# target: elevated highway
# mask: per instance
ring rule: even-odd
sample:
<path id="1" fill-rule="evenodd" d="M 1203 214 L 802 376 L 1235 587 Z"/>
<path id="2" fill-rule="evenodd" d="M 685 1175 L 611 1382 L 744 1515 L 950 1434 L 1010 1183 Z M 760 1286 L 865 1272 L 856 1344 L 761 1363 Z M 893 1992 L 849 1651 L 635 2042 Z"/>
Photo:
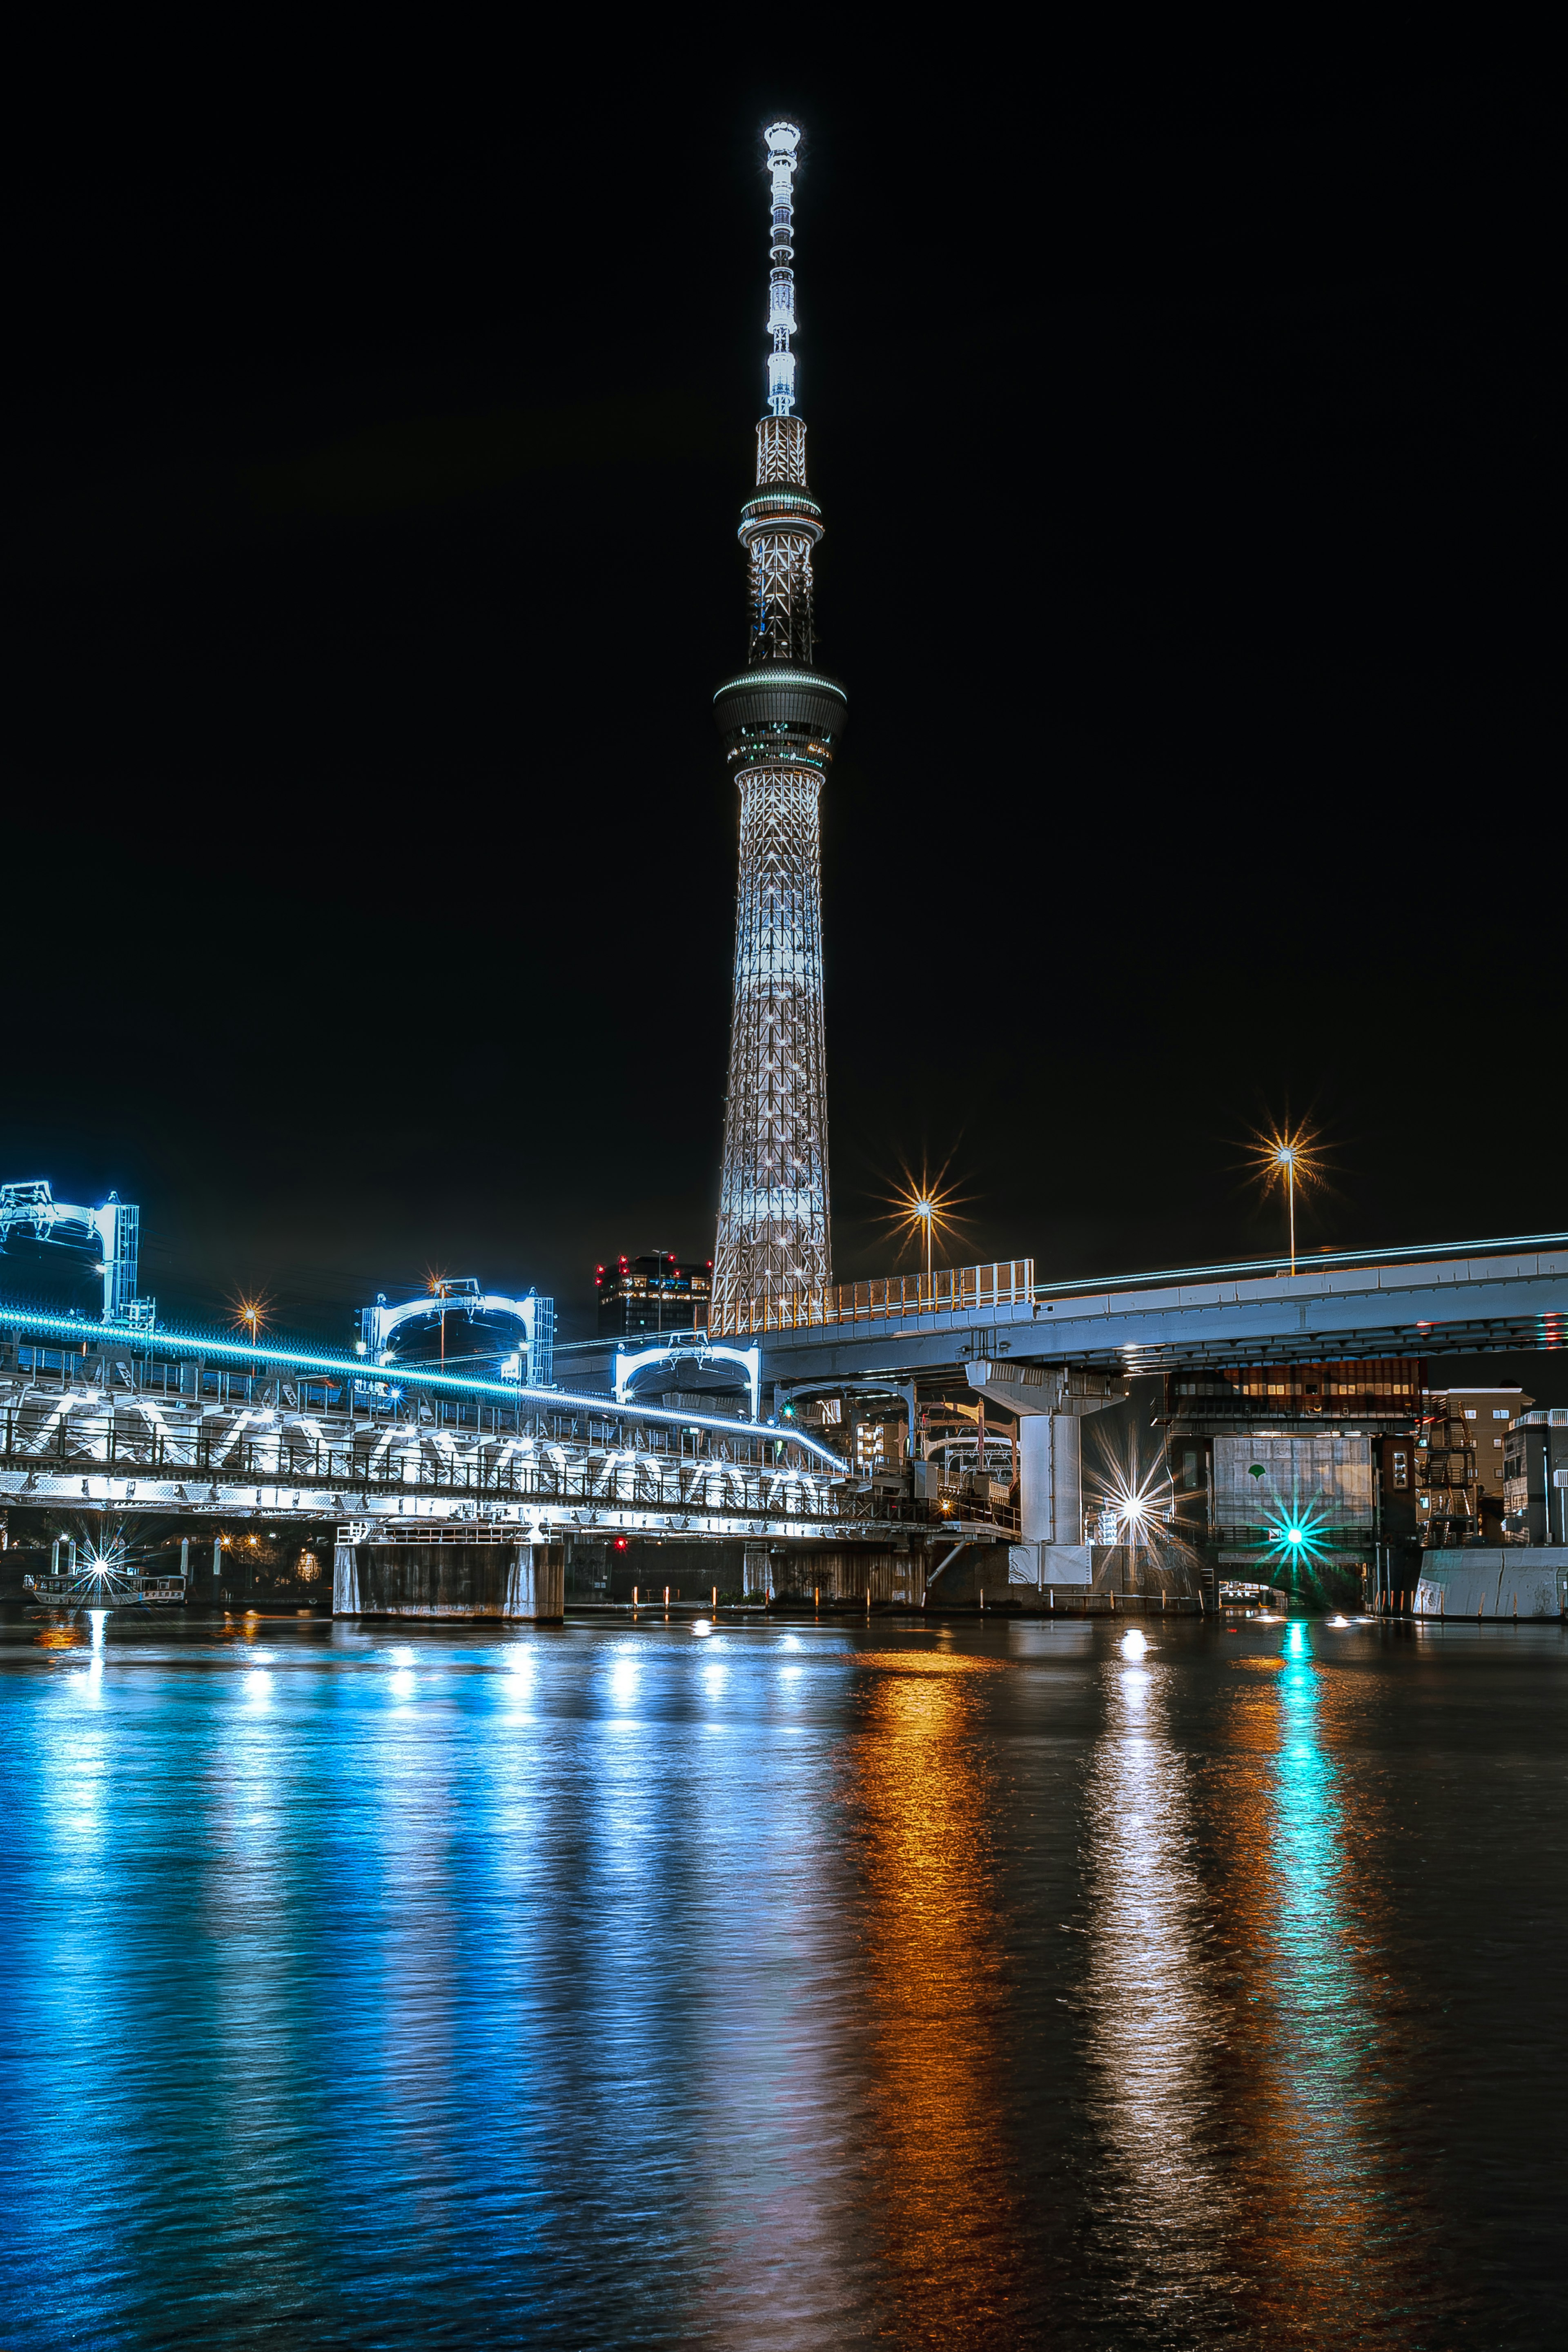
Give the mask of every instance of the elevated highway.
<path id="1" fill-rule="evenodd" d="M 1403 1353 L 1426 1356 L 1552 1348 L 1568 1339 L 1568 1234 L 1327 1255 L 1309 1261 L 1268 1260 L 1062 1283 L 1036 1282 L 1030 1260 L 804 1294 L 782 1323 L 752 1334 L 763 1349 L 763 1377 L 778 1395 L 864 1380 L 903 1382 L 985 1359 L 1136 1374 L 1191 1364 Z"/>

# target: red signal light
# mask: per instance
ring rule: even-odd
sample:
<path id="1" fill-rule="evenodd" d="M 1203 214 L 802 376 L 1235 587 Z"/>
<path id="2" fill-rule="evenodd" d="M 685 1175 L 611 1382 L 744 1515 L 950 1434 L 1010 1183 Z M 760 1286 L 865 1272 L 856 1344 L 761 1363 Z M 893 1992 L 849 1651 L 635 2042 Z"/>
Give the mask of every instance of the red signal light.
<path id="1" fill-rule="evenodd" d="M 627 1549 L 627 1539 L 623 1537 L 615 1538 L 614 1549 L 623 1551 Z"/>

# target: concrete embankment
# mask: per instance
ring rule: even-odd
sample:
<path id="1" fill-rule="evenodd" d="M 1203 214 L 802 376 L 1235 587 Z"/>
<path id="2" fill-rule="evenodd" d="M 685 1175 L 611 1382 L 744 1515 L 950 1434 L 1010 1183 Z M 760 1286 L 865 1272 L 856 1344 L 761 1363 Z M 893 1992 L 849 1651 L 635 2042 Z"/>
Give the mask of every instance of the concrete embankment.
<path id="1" fill-rule="evenodd" d="M 1469 1547 L 1426 1550 L 1422 1556 L 1422 1573 L 1415 1589 L 1413 1614 L 1470 1619 L 1557 1619 L 1568 1612 L 1568 1548 L 1516 1545 L 1493 1548 Z"/>

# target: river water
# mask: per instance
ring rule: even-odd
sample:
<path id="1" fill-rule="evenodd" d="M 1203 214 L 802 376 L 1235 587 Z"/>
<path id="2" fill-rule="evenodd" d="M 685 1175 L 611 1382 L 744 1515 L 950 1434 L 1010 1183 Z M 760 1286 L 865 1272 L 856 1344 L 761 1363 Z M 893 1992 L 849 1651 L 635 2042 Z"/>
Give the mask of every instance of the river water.
<path id="1" fill-rule="evenodd" d="M 109 1620 L 102 1640 L 14 1616 L 0 1632 L 5 1989 L 0 2345 L 40 2347 L 900 2346 L 1555 2346 L 1561 2344 L 1568 1915 L 1564 1748 L 1568 1641 L 1558 1628 L 1152 1624 L 1144 1655 L 1127 1654 L 1125 1622 L 979 1628 L 596 1625 L 520 1632 Z"/>

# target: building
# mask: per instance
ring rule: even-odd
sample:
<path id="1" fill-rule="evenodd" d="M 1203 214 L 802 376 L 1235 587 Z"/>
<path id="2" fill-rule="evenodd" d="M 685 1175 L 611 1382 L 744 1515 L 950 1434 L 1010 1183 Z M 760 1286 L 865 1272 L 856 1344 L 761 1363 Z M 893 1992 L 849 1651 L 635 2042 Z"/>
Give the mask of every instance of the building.
<path id="1" fill-rule="evenodd" d="M 1344 1588 L 1345 1579 L 1375 1586 L 1387 1548 L 1417 1538 L 1415 1429 L 1423 1394 L 1422 1364 L 1417 1359 L 1397 1358 L 1184 1367 L 1166 1375 L 1164 1410 L 1173 1531 L 1201 1561 L 1215 1592 L 1221 1584 L 1300 1592 Z"/>
<path id="2" fill-rule="evenodd" d="M 1475 1454 L 1474 1476 L 1485 1505 L 1494 1505 L 1499 1514 L 1504 1509 L 1504 1468 L 1510 1423 L 1529 1410 L 1534 1401 L 1517 1388 L 1452 1388 L 1429 1392 L 1435 1406 L 1445 1409 L 1450 1417 L 1463 1421 Z"/>
<path id="3" fill-rule="evenodd" d="M 801 132 L 784 121 L 765 132 L 772 201 L 767 408 L 757 425 L 755 493 L 742 509 L 739 537 L 749 559 L 751 625 L 746 668 L 718 687 L 712 710 L 740 794 L 740 845 L 732 1015 L 710 1328 L 726 1337 L 767 1328 L 781 1305 L 831 1280 L 818 799 L 847 719 L 846 689 L 816 667 L 812 553 L 823 534 L 822 510 L 807 489 L 805 421 L 795 413 L 793 184 Z"/>
<path id="4" fill-rule="evenodd" d="M 1568 1545 L 1568 1410 L 1528 1410 L 1510 1424 L 1504 1458 L 1504 1541 L 1538 1546 Z"/>
<path id="5" fill-rule="evenodd" d="M 625 1255 L 596 1267 L 597 1335 L 600 1339 L 616 1339 L 635 1334 L 671 1332 L 706 1327 L 712 1276 L 711 1262 L 681 1265 L 672 1253 L 661 1252 L 629 1259 Z"/>
<path id="6" fill-rule="evenodd" d="M 1423 1546 L 1437 1548 L 1477 1541 L 1482 1534 L 1482 1492 L 1477 1477 L 1475 1424 L 1458 1409 L 1450 1407 L 1444 1393 L 1424 1394 L 1414 1437 L 1413 1453 L 1418 1530 Z"/>

